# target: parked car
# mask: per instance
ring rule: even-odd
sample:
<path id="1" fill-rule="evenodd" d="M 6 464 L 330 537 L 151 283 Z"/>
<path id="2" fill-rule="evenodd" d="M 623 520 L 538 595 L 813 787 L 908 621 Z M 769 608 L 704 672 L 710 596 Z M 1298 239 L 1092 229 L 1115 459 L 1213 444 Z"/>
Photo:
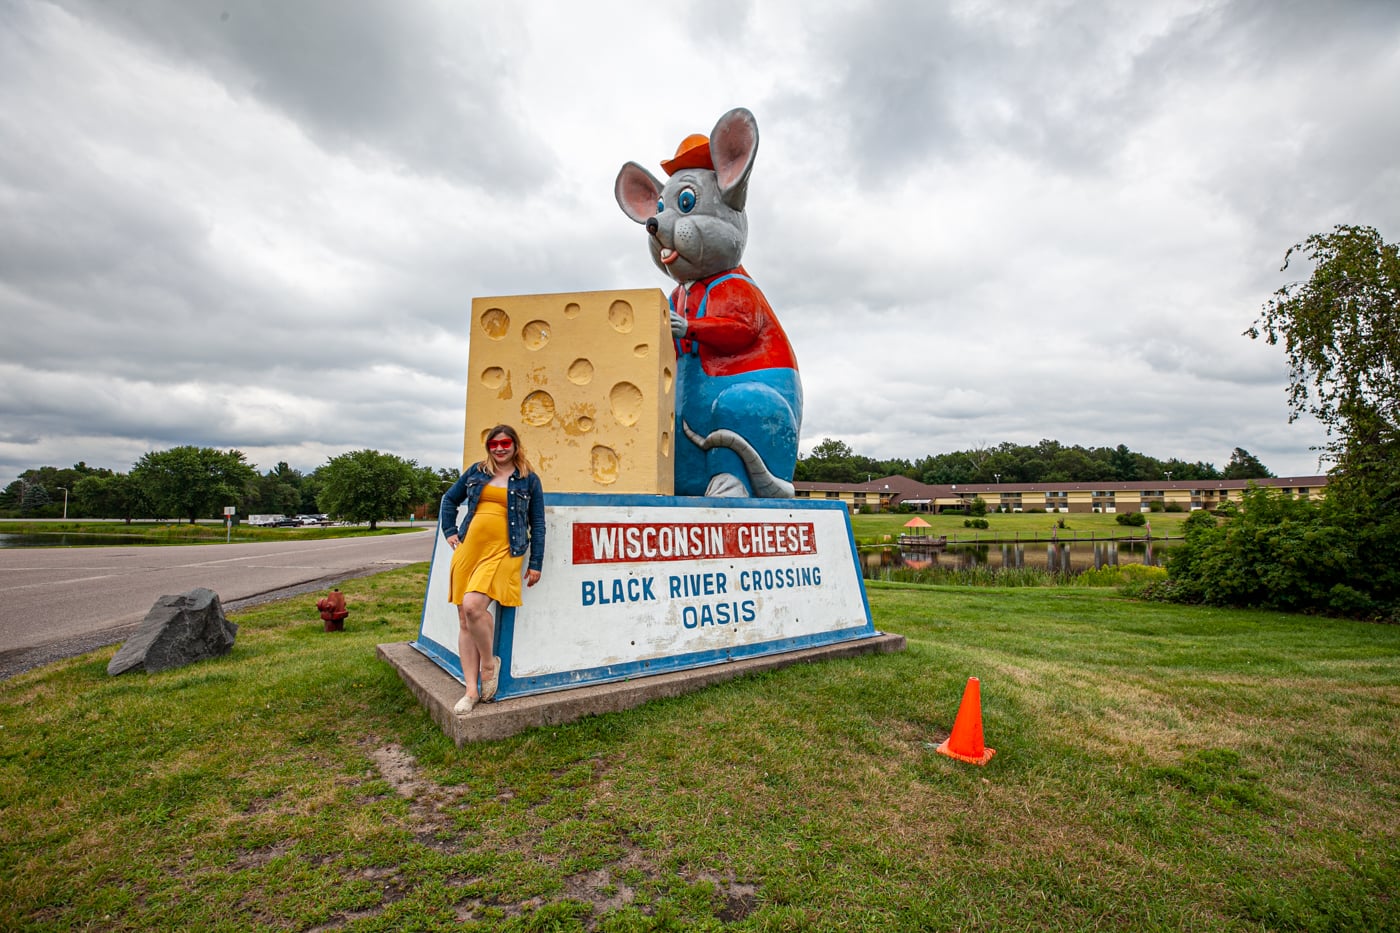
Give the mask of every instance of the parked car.
<path id="1" fill-rule="evenodd" d="M 287 518 L 283 517 L 275 522 L 275 527 L 300 527 L 302 523 L 298 518 Z"/>

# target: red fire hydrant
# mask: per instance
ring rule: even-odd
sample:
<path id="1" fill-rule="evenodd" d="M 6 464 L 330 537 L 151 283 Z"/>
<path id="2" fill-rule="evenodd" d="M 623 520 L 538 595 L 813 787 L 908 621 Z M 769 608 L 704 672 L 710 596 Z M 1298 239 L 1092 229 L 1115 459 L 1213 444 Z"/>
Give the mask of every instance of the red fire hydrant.
<path id="1" fill-rule="evenodd" d="M 333 589 L 331 593 L 317 602 L 316 606 L 324 623 L 324 630 L 328 632 L 333 631 L 342 631 L 344 627 L 344 620 L 349 614 L 343 594 L 337 589 Z"/>

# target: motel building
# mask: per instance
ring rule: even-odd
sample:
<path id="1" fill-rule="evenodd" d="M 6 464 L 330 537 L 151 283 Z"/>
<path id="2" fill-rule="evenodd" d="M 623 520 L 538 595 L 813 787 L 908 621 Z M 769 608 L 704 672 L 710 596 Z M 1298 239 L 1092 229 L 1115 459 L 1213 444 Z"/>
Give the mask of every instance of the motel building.
<path id="1" fill-rule="evenodd" d="M 1167 480 L 1120 482 L 1048 483 L 983 483 L 932 485 L 896 475 L 861 483 L 794 482 L 796 498 L 840 500 L 851 510 L 887 511 L 903 504 L 923 512 L 963 511 L 980 495 L 990 511 L 1020 512 L 1035 508 L 1048 513 L 1090 513 L 1149 512 L 1153 502 L 1187 511 L 1218 508 L 1230 501 L 1240 501 L 1244 489 L 1252 485 L 1279 489 L 1296 498 L 1314 498 L 1324 492 L 1327 476 L 1281 477 L 1246 480 Z"/>

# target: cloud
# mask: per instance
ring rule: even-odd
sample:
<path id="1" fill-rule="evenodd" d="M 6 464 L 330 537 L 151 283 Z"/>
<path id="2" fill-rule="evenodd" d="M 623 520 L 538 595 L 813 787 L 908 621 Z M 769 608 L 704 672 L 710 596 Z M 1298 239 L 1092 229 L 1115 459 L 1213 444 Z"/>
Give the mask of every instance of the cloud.
<path id="1" fill-rule="evenodd" d="M 1146 454 L 1223 462 L 1241 445 L 1277 472 L 1313 472 L 1320 427 L 1287 421 L 1283 354 L 1241 335 L 1274 289 L 1309 272 L 1278 269 L 1287 246 L 1337 223 L 1371 223 L 1392 241 L 1400 230 L 1400 122 L 1390 115 L 1400 76 L 1400 8 L 1384 3 L 1309 4 L 1180 0 L 1146 6 L 950 3 L 684 3 L 644 9 L 611 0 L 583 7 L 494 4 L 115 2 L 0 0 L 0 484 L 28 467 L 86 462 L 125 470 L 143 452 L 184 443 L 242 449 L 264 470 L 281 460 L 307 470 L 348 449 L 381 448 L 437 466 L 459 463 L 468 310 L 473 297 L 669 285 L 647 256 L 644 232 L 616 209 L 611 185 L 624 160 L 655 164 L 734 105 L 755 110 L 762 140 L 750 195 L 751 243 L 744 262 L 778 311 L 800 357 L 807 399 L 804 447 L 831 435 L 872 456 L 915 458 L 989 442 L 1127 445 Z"/>

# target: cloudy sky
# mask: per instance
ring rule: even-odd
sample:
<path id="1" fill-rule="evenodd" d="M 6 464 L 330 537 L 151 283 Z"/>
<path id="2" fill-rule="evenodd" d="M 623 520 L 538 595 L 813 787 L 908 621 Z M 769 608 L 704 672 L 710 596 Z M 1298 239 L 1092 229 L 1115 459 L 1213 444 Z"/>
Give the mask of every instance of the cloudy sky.
<path id="1" fill-rule="evenodd" d="M 1287 420 L 1283 350 L 1241 336 L 1275 288 L 1307 276 L 1307 267 L 1278 268 L 1289 245 L 1341 222 L 1375 226 L 1391 242 L 1400 235 L 1400 5 L 1390 0 L 1320 4 L 1289 0 L 1108 2 L 456 2 L 416 0 L 0 0 L 0 487 L 28 467 L 85 462 L 126 471 L 144 452 L 185 444 L 241 449 L 264 472 L 281 460 L 306 471 L 345 451 L 371 446 L 437 467 L 459 464 L 470 300 L 478 296 L 669 286 L 612 196 L 615 174 L 627 159 L 653 166 L 734 105 L 754 111 L 762 139 L 749 197 L 750 243 L 744 262 L 781 317 L 801 362 L 807 402 L 802 449 L 833 436 L 874 457 L 914 457 L 1003 442 L 1127 446 L 1152 456 L 1224 463 L 1240 445 L 1281 475 L 1317 472 L 1318 425 Z"/>

